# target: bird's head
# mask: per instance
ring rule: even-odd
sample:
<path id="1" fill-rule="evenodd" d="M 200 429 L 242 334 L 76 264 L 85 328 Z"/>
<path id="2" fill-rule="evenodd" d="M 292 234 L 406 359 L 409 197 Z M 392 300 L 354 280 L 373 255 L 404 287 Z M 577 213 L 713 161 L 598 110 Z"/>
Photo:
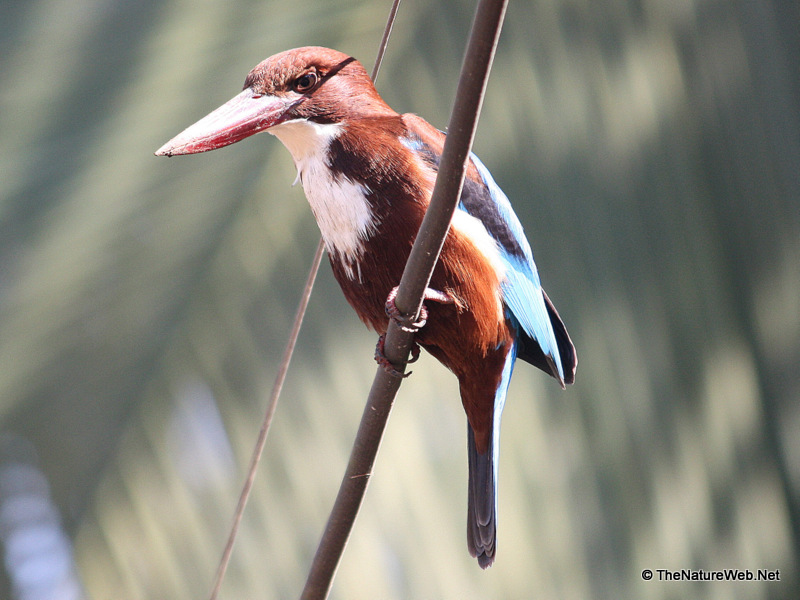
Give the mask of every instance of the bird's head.
<path id="1" fill-rule="evenodd" d="M 199 153 L 227 146 L 259 132 L 293 121 L 326 124 L 338 124 L 353 118 L 396 114 L 378 95 L 364 67 L 355 59 L 341 52 L 321 47 L 304 47 L 276 54 L 256 66 L 247 76 L 243 91 L 211 113 L 185 130 L 156 151 L 157 156 L 166 156 Z"/>

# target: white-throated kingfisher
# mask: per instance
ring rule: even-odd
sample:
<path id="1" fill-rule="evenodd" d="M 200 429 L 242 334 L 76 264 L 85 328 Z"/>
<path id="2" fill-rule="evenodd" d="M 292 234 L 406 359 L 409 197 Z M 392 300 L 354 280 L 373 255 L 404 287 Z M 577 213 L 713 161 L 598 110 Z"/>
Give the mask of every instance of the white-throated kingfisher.
<path id="1" fill-rule="evenodd" d="M 398 114 L 381 99 L 363 66 L 353 58 L 328 48 L 307 47 L 282 52 L 263 61 L 248 74 L 242 92 L 165 144 L 155 154 L 168 156 L 203 152 L 223 147 L 265 130 L 277 137 L 289 150 L 322 235 L 335 277 L 349 303 L 366 325 L 384 335 L 388 324 L 386 301 L 399 281 L 431 196 L 446 135 L 414 114 Z M 529 244 L 508 200 L 481 162 L 471 154 L 460 200 L 426 294 L 427 324 L 418 330 L 415 340 L 457 376 L 468 421 L 468 547 L 483 569 L 492 564 L 496 550 L 497 479 L 500 419 L 515 361 L 518 357 L 551 375 L 563 386 L 574 381 L 577 355 L 564 325 L 541 285 Z"/>

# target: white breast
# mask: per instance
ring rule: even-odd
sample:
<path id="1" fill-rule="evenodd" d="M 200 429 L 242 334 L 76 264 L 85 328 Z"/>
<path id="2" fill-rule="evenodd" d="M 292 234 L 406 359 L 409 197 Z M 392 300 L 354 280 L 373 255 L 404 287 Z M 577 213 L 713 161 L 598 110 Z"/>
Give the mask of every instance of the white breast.
<path id="1" fill-rule="evenodd" d="M 298 171 L 298 176 L 317 222 L 327 249 L 333 258 L 340 261 L 351 278 L 355 277 L 354 268 L 363 253 L 365 240 L 376 231 L 377 224 L 366 196 L 370 192 L 367 187 L 341 176 L 334 176 L 327 161 L 328 151 L 331 142 L 342 133 L 341 124 L 319 124 L 304 120 L 297 120 L 283 123 L 268 130 L 284 144 L 291 154 Z"/>

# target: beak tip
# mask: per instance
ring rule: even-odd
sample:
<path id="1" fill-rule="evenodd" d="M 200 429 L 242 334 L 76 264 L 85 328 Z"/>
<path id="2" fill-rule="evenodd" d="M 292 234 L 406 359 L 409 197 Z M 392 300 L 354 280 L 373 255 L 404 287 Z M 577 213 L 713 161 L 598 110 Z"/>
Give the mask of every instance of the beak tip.
<path id="1" fill-rule="evenodd" d="M 175 154 L 174 150 L 174 146 L 169 142 L 168 142 L 155 151 L 155 156 L 163 156 L 170 157 Z"/>

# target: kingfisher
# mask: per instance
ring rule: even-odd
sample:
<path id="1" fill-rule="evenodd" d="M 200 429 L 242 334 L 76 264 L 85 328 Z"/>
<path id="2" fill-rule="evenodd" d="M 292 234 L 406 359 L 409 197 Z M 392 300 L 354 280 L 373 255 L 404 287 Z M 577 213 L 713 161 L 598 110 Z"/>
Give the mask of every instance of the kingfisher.
<path id="1" fill-rule="evenodd" d="M 227 146 L 264 130 L 278 138 L 291 154 L 300 181 L 320 230 L 334 275 L 350 305 L 365 324 L 383 337 L 391 317 L 398 317 L 392 299 L 432 194 L 446 135 L 415 114 L 398 114 L 381 98 L 363 66 L 352 56 L 323 47 L 304 47 L 278 53 L 257 65 L 248 75 L 240 93 L 162 146 L 155 155 L 168 156 L 205 152 Z M 562 388 L 574 382 L 577 360 L 575 348 L 556 309 L 542 288 L 530 245 L 506 195 L 500 189 L 485 166 L 474 154 L 470 154 L 461 195 L 424 299 L 426 324 L 417 323 L 415 342 L 456 375 L 468 423 L 468 549 L 484 570 L 494 562 L 496 551 L 498 454 L 501 416 L 516 358 L 522 359 L 555 378 Z M 387 369 L 392 367 L 381 355 L 380 342 L 375 356 Z"/>

